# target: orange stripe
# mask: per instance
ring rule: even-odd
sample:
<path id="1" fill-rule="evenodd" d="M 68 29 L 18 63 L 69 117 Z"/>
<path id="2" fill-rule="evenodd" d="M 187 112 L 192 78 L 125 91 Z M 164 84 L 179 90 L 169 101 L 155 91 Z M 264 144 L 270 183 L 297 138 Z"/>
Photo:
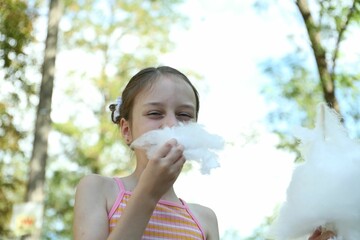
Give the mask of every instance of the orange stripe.
<path id="1" fill-rule="evenodd" d="M 186 210 L 180 207 L 169 205 L 170 206 L 157 204 L 155 211 L 159 212 L 159 216 L 152 216 L 148 225 L 144 233 L 144 236 L 149 237 L 165 238 L 178 239 L 202 239 L 202 235 L 200 229 L 192 218 Z M 109 221 L 110 225 L 110 232 L 112 231 L 123 211 L 124 207 L 130 197 L 128 194 L 125 194 L 119 206 L 116 210 L 114 214 Z M 155 223 L 159 223 L 161 225 L 153 224 Z M 177 219 L 181 217 L 181 220 Z M 170 216 L 166 214 L 171 214 Z"/>

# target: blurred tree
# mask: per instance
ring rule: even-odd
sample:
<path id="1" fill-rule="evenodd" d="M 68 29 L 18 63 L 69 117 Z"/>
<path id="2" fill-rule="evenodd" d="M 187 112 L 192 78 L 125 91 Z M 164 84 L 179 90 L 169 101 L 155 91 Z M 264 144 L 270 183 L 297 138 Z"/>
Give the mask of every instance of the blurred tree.
<path id="1" fill-rule="evenodd" d="M 302 159 L 296 149 L 297 143 L 292 136 L 290 127 L 302 125 L 313 128 L 316 106 L 318 102 L 325 102 L 341 114 L 345 125 L 350 131 L 353 137 L 360 136 L 360 124 L 358 124 L 360 116 L 360 110 L 358 106 L 360 102 L 360 83 L 359 79 L 360 73 L 354 60 L 349 60 L 353 56 L 360 53 L 360 48 L 354 48 L 347 52 L 343 51 L 344 47 L 353 42 L 351 36 L 359 29 L 360 15 L 360 0 L 347 1 L 323 0 L 311 1 L 310 5 L 306 0 L 296 0 L 294 4 L 298 22 L 302 24 L 305 31 L 289 37 L 294 47 L 294 52 L 290 53 L 279 60 L 273 59 L 264 62 L 262 66 L 265 72 L 271 78 L 271 83 L 265 88 L 263 92 L 270 102 L 277 106 L 267 117 L 273 132 L 277 133 L 280 138 L 279 148 L 297 152 L 297 160 Z M 257 1 L 261 5 L 265 2 Z"/>
<path id="2" fill-rule="evenodd" d="M 67 10 L 66 21 L 69 25 L 69 29 L 64 31 L 63 47 L 71 50 L 76 48 L 85 59 L 96 55 L 96 65 L 97 73 L 92 75 L 79 69 L 73 70 L 72 74 L 76 76 L 78 83 L 69 85 L 67 92 L 71 99 L 83 104 L 79 107 L 92 110 L 94 119 L 99 119 L 93 126 L 85 127 L 84 118 L 81 114 L 82 110 L 74 112 L 69 114 L 69 121 L 62 124 L 57 124 L 57 129 L 62 131 L 66 136 L 71 136 L 70 143 L 73 147 L 69 154 L 74 158 L 74 154 L 81 166 L 88 166 L 90 172 L 100 173 L 103 166 L 108 164 L 101 163 L 104 153 L 104 148 L 120 147 L 117 140 L 117 135 L 111 122 L 107 105 L 113 101 L 120 95 L 123 86 L 134 72 L 144 66 L 157 64 L 157 55 L 168 51 L 172 45 L 169 36 L 171 24 L 184 21 L 182 17 L 174 11 L 176 5 L 183 1 L 82 1 L 69 3 Z M 91 103 L 79 95 L 88 84 L 98 91 L 98 99 L 91 98 Z M 89 141 L 89 135 L 97 136 L 95 141 Z M 107 155 L 105 159 L 111 160 Z"/>
<path id="3" fill-rule="evenodd" d="M 108 105 L 116 100 L 125 84 L 134 73 L 145 66 L 158 64 L 158 56 L 170 50 L 173 45 L 170 39 L 170 30 L 174 25 L 186 23 L 186 19 L 177 12 L 176 8 L 182 1 L 177 0 L 169 1 L 67 1 L 64 17 L 62 21 L 62 33 L 60 38 L 61 54 L 66 62 L 64 69 L 72 69 L 67 73 L 63 73 L 61 95 L 65 95 L 55 107 L 53 125 L 56 131 L 54 135 L 59 142 L 60 151 L 50 157 L 51 166 L 48 175 L 48 195 L 45 227 L 45 239 L 59 238 L 63 239 L 71 237 L 73 202 L 75 187 L 80 178 L 89 173 L 97 173 L 107 175 L 121 175 L 132 169 L 133 163 L 126 153 L 128 147 L 120 140 L 117 128 L 111 121 Z M 76 52 L 77 60 L 84 64 L 79 64 L 71 59 Z M 59 221 L 58 213 L 65 217 Z M 91 69 L 85 65 L 92 65 Z M 56 188 L 58 191 L 49 191 Z M 72 68 L 73 63 L 76 67 Z"/>
<path id="4" fill-rule="evenodd" d="M 22 200 L 24 192 L 24 186 L 26 179 L 26 169 L 23 164 L 25 155 L 24 150 L 21 146 L 21 142 L 27 137 L 27 133 L 19 120 L 19 117 L 24 117 L 21 110 L 33 107 L 30 98 L 35 95 L 34 85 L 28 81 L 25 74 L 27 65 L 33 63 L 33 58 L 27 53 L 25 49 L 33 39 L 33 29 L 32 20 L 37 16 L 29 9 L 26 1 L 18 0 L 0 0 L 0 87 L 1 91 L 0 100 L 0 217 L 0 236 L 3 237 L 10 235 L 8 224 L 13 204 Z"/>
<path id="5" fill-rule="evenodd" d="M 75 187 L 81 177 L 91 172 L 106 174 L 119 174 L 132 168 L 131 161 L 125 156 L 125 149 L 122 142 L 118 140 L 118 130 L 111 122 L 107 105 L 116 99 L 120 94 L 124 84 L 135 71 L 145 66 L 158 64 L 158 56 L 170 50 L 173 45 L 170 39 L 170 29 L 176 24 L 186 24 L 186 19 L 177 12 L 177 6 L 181 4 L 182 0 L 164 1 L 160 0 L 150 1 L 100 1 L 96 0 L 78 1 L 66 1 L 64 14 L 60 23 L 57 63 L 55 74 L 55 83 L 51 114 L 52 125 L 54 130 L 50 131 L 48 161 L 39 165 L 46 167 L 45 202 L 45 217 L 41 239 L 72 239 L 72 215 Z M 18 64 L 23 60 L 23 70 L 15 72 L 9 67 L 0 71 L 5 80 L 0 82 L 2 89 L 9 89 L 8 95 L 0 95 L 1 129 L 0 163 L 1 175 L 1 213 L 0 236 L 4 238 L 11 237 L 7 225 L 11 210 L 12 203 L 21 201 L 24 197 L 28 162 L 23 160 L 30 158 L 29 138 L 19 143 L 33 127 L 23 127 L 33 120 L 34 105 L 41 99 L 36 96 L 35 86 L 41 79 L 38 55 L 43 49 L 44 19 L 47 19 L 48 1 L 37 0 L 29 1 L 0 0 L 0 11 L 1 45 L 8 41 L 11 46 L 21 47 L 6 35 L 15 30 L 26 33 L 20 37 L 24 45 L 30 46 L 26 53 L 34 53 L 27 57 L 22 47 L 18 54 L 8 53 L 4 44 L 0 47 L 1 64 L 9 63 Z M 81 63 L 72 68 L 73 59 L 77 59 Z M 25 17 L 14 17 L 17 12 Z M 15 81 L 7 81 L 16 77 L 20 78 Z M 9 98 L 17 95 L 16 101 Z M 36 33 L 36 38 L 32 37 L 31 33 Z M 91 64 L 94 68 L 89 68 L 86 64 Z M 6 128 L 3 122 L 12 128 Z M 15 22 L 8 26 L 10 20 Z M 13 147 L 8 145 L 14 141 Z M 47 122 L 51 121 L 47 115 Z"/>
<path id="6" fill-rule="evenodd" d="M 360 126 L 359 122 L 360 116 L 360 91 L 360 72 L 357 66 L 360 52 L 352 40 L 352 36 L 359 30 L 360 14 L 360 0 L 337 1 L 333 0 L 318 0 L 314 1 L 296 0 L 294 4 L 294 11 L 278 11 L 285 13 L 294 13 L 296 22 L 290 23 L 304 30 L 288 36 L 294 51 L 279 59 L 269 59 L 260 65 L 271 81 L 263 90 L 265 96 L 274 107 L 267 117 L 272 131 L 278 135 L 280 140 L 278 147 L 282 149 L 297 153 L 296 161 L 303 161 L 297 149 L 298 142 L 294 138 L 291 131 L 293 126 L 313 127 L 315 116 L 316 105 L 320 102 L 325 102 L 341 114 L 344 123 L 350 133 L 350 137 L 360 137 Z M 263 239 L 267 230 L 274 220 L 279 208 L 276 208 L 272 217 L 267 218 L 248 240 L 257 239 Z M 259 0 L 255 5 L 257 10 L 266 11 L 267 7 L 274 6 L 281 8 L 278 0 L 272 2 Z M 348 48 L 352 44 L 351 52 Z"/>
<path id="7" fill-rule="evenodd" d="M 57 52 L 57 48 L 59 25 L 62 14 L 62 0 L 50 0 L 47 29 L 47 34 L 45 42 L 45 46 L 44 57 L 42 67 L 42 76 L 39 94 L 39 101 L 36 115 L 32 153 L 29 164 L 29 178 L 27 184 L 25 199 L 26 202 L 37 202 L 44 203 L 45 197 L 45 178 L 46 166 L 48 155 L 48 138 L 51 127 L 51 120 L 50 116 L 54 82 L 55 72 L 55 63 Z M 41 235 L 41 231 L 37 231 L 26 237 L 23 239 L 40 239 Z"/>
<path id="8" fill-rule="evenodd" d="M 267 216 L 260 225 L 256 228 L 251 236 L 244 238 L 244 240 L 276 240 L 271 237 L 271 233 L 270 229 L 271 225 L 275 220 L 279 211 L 280 207 L 280 205 L 277 205 L 274 210 L 274 212 L 272 216 Z"/>
<path id="9" fill-rule="evenodd" d="M 241 239 L 239 231 L 236 229 L 227 229 L 222 236 L 220 236 L 222 240 L 226 240 Z"/>

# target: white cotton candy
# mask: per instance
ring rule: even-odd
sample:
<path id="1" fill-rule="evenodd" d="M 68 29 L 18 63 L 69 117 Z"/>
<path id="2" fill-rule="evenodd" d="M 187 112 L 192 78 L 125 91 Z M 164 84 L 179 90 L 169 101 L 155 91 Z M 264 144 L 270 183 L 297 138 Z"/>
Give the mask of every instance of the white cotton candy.
<path id="1" fill-rule="evenodd" d="M 144 134 L 132 142 L 131 147 L 145 149 L 148 157 L 153 155 L 164 143 L 173 138 L 177 140 L 180 144 L 184 146 L 184 155 L 187 160 L 193 160 L 199 162 L 201 166 L 201 172 L 204 174 L 209 174 L 211 169 L 219 167 L 217 151 L 221 150 L 224 146 L 224 142 L 223 138 L 217 135 L 207 132 L 202 125 L 195 123 L 190 123 L 186 124 L 183 124 L 172 127 L 168 127 L 150 131 Z"/>
<path id="2" fill-rule="evenodd" d="M 356 240 L 360 240 L 360 146 L 359 142 L 349 138 L 345 129 L 341 124 L 338 115 L 324 104 L 319 104 L 317 111 L 317 119 L 315 128 L 311 130 L 309 129 L 300 128 L 295 131 L 295 136 L 302 142 L 299 149 L 305 161 L 295 167 L 290 183 L 287 190 L 287 199 L 281 207 L 279 214 L 271 229 L 271 234 L 278 240 L 286 240 L 298 238 L 302 236 L 307 236 L 313 232 L 317 227 L 322 226 L 337 233 L 337 239 Z"/>

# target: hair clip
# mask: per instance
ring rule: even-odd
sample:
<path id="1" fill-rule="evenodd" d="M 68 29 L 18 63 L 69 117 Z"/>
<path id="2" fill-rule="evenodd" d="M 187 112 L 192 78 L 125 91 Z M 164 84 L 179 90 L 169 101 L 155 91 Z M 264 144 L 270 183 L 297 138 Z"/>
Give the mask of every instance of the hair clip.
<path id="1" fill-rule="evenodd" d="M 119 96 L 116 100 L 116 105 L 114 113 L 114 119 L 117 119 L 120 115 L 120 107 L 122 103 L 122 98 L 120 97 Z"/>
<path id="2" fill-rule="evenodd" d="M 118 97 L 115 103 L 110 104 L 109 107 L 109 108 L 111 112 L 111 120 L 115 123 L 117 124 L 119 122 L 120 112 L 120 107 L 122 103 L 122 101 L 121 97 Z"/>

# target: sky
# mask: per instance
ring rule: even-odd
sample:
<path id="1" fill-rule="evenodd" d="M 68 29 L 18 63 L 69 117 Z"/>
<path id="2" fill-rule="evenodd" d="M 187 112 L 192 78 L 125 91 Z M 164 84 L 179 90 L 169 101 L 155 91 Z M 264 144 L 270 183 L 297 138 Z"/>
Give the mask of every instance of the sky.
<path id="1" fill-rule="evenodd" d="M 265 122 L 266 114 L 271 107 L 260 93 L 262 87 L 268 80 L 257 64 L 269 58 L 278 58 L 291 48 L 286 36 L 294 30 L 294 26 L 290 26 L 288 17 L 274 7 L 270 8 L 267 14 L 261 16 L 255 12 L 249 1 L 198 1 L 188 1 L 184 6 L 183 10 L 191 19 L 190 29 L 175 29 L 171 34 L 178 47 L 172 52 L 162 57 L 162 63 L 174 66 L 180 69 L 191 69 L 202 75 L 203 81 L 193 82 L 199 90 L 201 103 L 200 110 L 199 122 L 208 127 L 209 131 L 222 136 L 228 144 L 223 151 L 219 153 L 220 168 L 215 169 L 208 175 L 202 175 L 197 170 L 182 174 L 176 184 L 176 188 L 179 195 L 188 202 L 196 202 L 210 207 L 217 213 L 221 237 L 229 229 L 238 231 L 241 237 L 247 237 L 261 224 L 266 216 L 272 216 L 275 207 L 285 199 L 287 187 L 291 178 L 294 156 L 290 154 L 276 149 L 277 138 L 267 130 Z M 282 9 L 287 8 L 291 9 L 290 3 L 283 2 Z M 254 137 L 247 141 L 248 136 Z"/>

